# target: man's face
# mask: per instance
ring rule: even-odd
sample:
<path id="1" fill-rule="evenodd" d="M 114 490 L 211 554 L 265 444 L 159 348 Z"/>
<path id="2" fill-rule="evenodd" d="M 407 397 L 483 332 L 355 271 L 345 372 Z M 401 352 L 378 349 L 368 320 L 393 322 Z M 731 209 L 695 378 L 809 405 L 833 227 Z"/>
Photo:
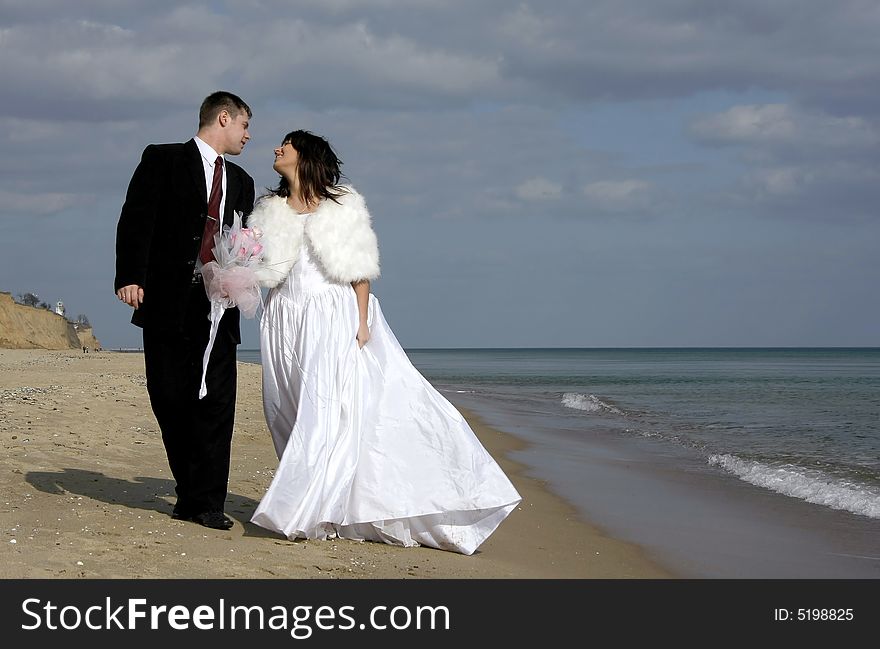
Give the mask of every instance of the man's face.
<path id="1" fill-rule="evenodd" d="M 250 138 L 249 131 L 249 118 L 246 111 L 240 111 L 236 117 L 227 120 L 224 131 L 224 139 L 226 147 L 225 153 L 232 155 L 239 155 Z"/>

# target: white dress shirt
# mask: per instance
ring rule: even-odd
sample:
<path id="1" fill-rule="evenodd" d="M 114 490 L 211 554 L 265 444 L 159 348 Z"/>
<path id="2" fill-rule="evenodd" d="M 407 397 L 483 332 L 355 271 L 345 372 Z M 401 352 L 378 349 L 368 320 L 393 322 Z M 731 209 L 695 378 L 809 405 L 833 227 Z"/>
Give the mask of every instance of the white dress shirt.
<path id="1" fill-rule="evenodd" d="M 210 199 L 211 191 L 213 183 L 214 167 L 218 153 L 209 145 L 197 136 L 195 136 L 194 140 L 200 152 L 205 176 L 206 190 L 206 198 Z M 223 225 L 222 220 L 224 212 L 227 192 L 227 185 L 226 162 L 224 157 L 221 186 L 222 188 L 222 195 L 219 209 L 220 221 L 219 227 L 222 232 Z M 200 274 L 202 266 L 201 260 L 197 258 L 194 270 L 195 275 Z"/>
<path id="2" fill-rule="evenodd" d="M 205 175 L 206 189 L 206 199 L 210 198 L 211 191 L 213 183 L 214 167 L 216 159 L 219 154 L 209 145 L 202 140 L 196 135 L 194 139 L 200 151 Z M 219 212 L 221 216 L 221 221 L 224 213 L 227 190 L 227 185 L 226 162 L 224 157 L 223 171 L 222 176 L 222 194 Z"/>

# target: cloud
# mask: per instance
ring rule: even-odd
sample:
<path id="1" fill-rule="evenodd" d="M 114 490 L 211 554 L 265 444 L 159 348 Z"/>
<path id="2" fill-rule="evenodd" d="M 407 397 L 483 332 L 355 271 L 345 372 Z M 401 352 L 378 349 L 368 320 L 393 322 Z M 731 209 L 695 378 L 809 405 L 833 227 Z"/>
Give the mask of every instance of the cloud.
<path id="1" fill-rule="evenodd" d="M 826 160 L 822 161 L 805 161 L 799 165 L 777 166 L 759 166 L 747 170 L 740 179 L 733 203 L 772 218 L 795 218 L 801 221 L 821 220 L 850 222 L 862 220 L 878 220 L 876 205 L 880 204 L 880 165 L 866 166 L 858 162 L 843 160 Z"/>
<path id="2" fill-rule="evenodd" d="M 561 0 L 552 3 L 468 2 L 464 0 L 301 3 L 290 13 L 286 4 L 265 0 L 244 0 L 218 8 L 202 3 L 142 3 L 95 0 L 88 3 L 50 2 L 5 2 L 0 44 L 4 64 L 0 76 L 7 98 L 0 110 L 22 117 L 39 113 L 56 118 L 75 110 L 81 119 L 154 113 L 158 106 L 184 107 L 217 87 L 236 87 L 257 100 L 282 97 L 312 108 L 432 108 L 512 101 L 537 106 L 559 106 L 571 102 L 682 98 L 709 91 L 745 92 L 755 88 L 784 93 L 803 104 L 852 115 L 880 113 L 880 98 L 872 90 L 880 80 L 880 10 L 859 0 L 713 3 L 629 0 Z"/>
<path id="3" fill-rule="evenodd" d="M 767 104 L 763 105 L 738 105 L 720 113 L 696 119 L 690 126 L 691 133 L 702 142 L 712 144 L 755 145 L 766 147 L 783 145 L 801 148 L 863 148 L 876 146 L 880 140 L 880 131 L 865 118 L 856 116 L 840 117 L 813 111 L 806 111 L 788 104 Z"/>
<path id="4" fill-rule="evenodd" d="M 701 119 L 694 123 L 692 128 L 695 135 L 706 141 L 739 143 L 768 138 L 790 140 L 796 130 L 790 107 L 783 104 L 770 104 L 761 106 L 748 105 L 742 106 L 735 106 L 722 113 Z"/>
<path id="5" fill-rule="evenodd" d="M 71 193 L 43 192 L 36 194 L 19 193 L 0 190 L 0 204 L 5 212 L 21 215 L 34 215 L 41 216 L 55 214 L 76 206 L 86 204 L 94 200 L 94 197 Z"/>
<path id="6" fill-rule="evenodd" d="M 559 199 L 562 194 L 562 185 L 548 180 L 544 178 L 537 177 L 527 180 L 516 187 L 515 192 L 518 197 L 524 200 L 531 201 L 539 201 L 548 199 L 552 200 Z"/>
<path id="7" fill-rule="evenodd" d="M 795 167 L 779 167 L 758 170 L 751 174 L 749 181 L 751 185 L 764 194 L 779 196 L 790 196 L 799 193 L 816 179 L 814 175 L 806 170 Z"/>
<path id="8" fill-rule="evenodd" d="M 607 212 L 640 212 L 649 208 L 652 202 L 652 185 L 646 181 L 635 179 L 627 179 L 623 180 L 606 180 L 589 183 L 583 187 L 583 194 L 588 200 L 592 207 Z"/>
<path id="9" fill-rule="evenodd" d="M 161 105 L 178 107 L 192 104 L 215 88 L 230 86 L 254 99 L 280 96 L 313 108 L 352 106 L 369 107 L 412 106 L 426 108 L 438 103 L 468 103 L 475 94 L 492 92 L 500 84 L 497 60 L 489 54 L 430 45 L 402 33 L 384 33 L 364 21 L 324 22 L 285 18 L 238 20 L 236 16 L 215 14 L 200 5 L 182 5 L 165 14 L 149 15 L 136 29 L 96 20 L 66 20 L 12 25 L 0 31 L 0 56 L 4 61 L 0 79 L 10 98 L 0 106 L 0 112 L 23 118 L 38 116 L 53 119 L 77 118 L 98 121 L 149 114 Z M 232 44 L 217 34 L 235 34 Z"/>
<path id="10" fill-rule="evenodd" d="M 708 3 L 667 1 L 611 0 L 584 3 L 571 1 L 566 3 L 522 4 L 502 12 L 496 32 L 491 30 L 488 41 L 502 52 L 506 80 L 519 80 L 532 89 L 541 88 L 545 97 L 565 97 L 580 100 L 630 100 L 684 97 L 707 91 L 745 92 L 755 88 L 786 93 L 807 104 L 875 114 L 880 110 L 880 99 L 870 90 L 880 79 L 880 42 L 874 37 L 880 27 L 880 8 L 857 0 L 830 3 L 787 0 L 771 3 L 746 0 L 734 3 Z"/>
<path id="11" fill-rule="evenodd" d="M 743 169 L 735 188 L 731 190 L 731 205 L 760 210 L 763 214 L 810 219 L 828 219 L 877 218 L 875 206 L 880 198 L 880 151 L 880 120 L 861 116 L 838 116 L 789 104 L 776 103 L 760 105 L 738 105 L 718 113 L 699 117 L 690 124 L 689 133 L 697 142 L 712 147 L 731 147 L 738 152 Z"/>

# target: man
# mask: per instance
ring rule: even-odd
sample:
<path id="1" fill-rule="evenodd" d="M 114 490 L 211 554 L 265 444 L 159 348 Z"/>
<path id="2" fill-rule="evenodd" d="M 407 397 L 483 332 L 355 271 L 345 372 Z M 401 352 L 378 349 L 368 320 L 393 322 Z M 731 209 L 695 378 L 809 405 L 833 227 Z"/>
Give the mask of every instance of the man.
<path id="1" fill-rule="evenodd" d="M 147 388 L 176 484 L 177 501 L 171 518 L 193 521 L 210 528 L 229 530 L 234 523 L 223 513 L 227 490 L 236 393 L 236 347 L 240 342 L 238 309 L 228 309 L 223 316 L 211 356 L 206 377 L 207 396 L 199 400 L 203 356 L 209 338 L 209 304 L 199 270 L 212 258 L 213 234 L 224 224 L 231 225 L 235 210 L 247 217 L 255 203 L 253 178 L 222 156 L 239 154 L 249 139 L 250 108 L 238 96 L 222 91 L 207 96 L 200 109 L 198 135 L 186 143 L 148 145 L 131 180 L 117 228 L 115 291 L 119 299 L 135 309 L 131 322 L 142 328 Z"/>

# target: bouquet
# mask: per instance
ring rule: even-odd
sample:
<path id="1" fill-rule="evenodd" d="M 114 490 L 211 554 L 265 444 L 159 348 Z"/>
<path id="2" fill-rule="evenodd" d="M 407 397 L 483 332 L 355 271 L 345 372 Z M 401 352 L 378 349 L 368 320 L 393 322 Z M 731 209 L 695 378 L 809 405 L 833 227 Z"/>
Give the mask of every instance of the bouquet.
<path id="1" fill-rule="evenodd" d="M 211 309 L 209 317 L 211 325 L 209 339 L 203 358 L 203 372 L 199 395 L 200 400 L 207 394 L 206 373 L 209 360 L 221 319 L 226 309 L 237 306 L 245 318 L 253 318 L 262 299 L 259 282 L 256 273 L 256 267 L 260 263 L 263 247 L 259 240 L 263 234 L 257 229 L 242 228 L 242 216 L 240 212 L 235 212 L 232 226 L 223 226 L 221 231 L 214 235 L 213 255 L 216 259 L 205 264 L 201 271 L 207 296 L 211 304 Z"/>

